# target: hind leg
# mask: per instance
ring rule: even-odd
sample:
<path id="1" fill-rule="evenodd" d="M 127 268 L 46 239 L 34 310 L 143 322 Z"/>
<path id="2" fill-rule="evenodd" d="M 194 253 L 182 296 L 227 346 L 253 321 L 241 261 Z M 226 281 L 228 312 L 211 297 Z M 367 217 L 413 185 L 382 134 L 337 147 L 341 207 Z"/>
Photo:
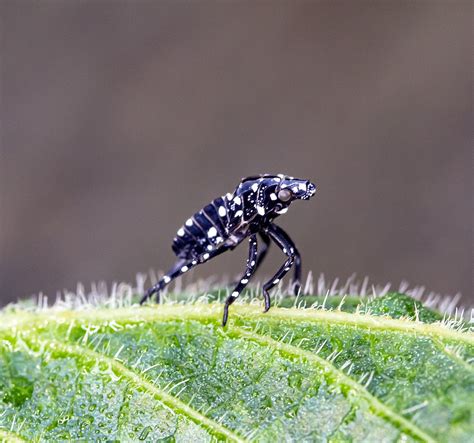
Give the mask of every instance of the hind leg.
<path id="1" fill-rule="evenodd" d="M 140 304 L 142 304 L 156 294 L 156 302 L 160 303 L 160 292 L 170 283 L 176 278 L 180 276 L 197 265 L 204 263 L 226 251 L 230 248 L 228 247 L 224 246 L 219 249 L 204 253 L 196 259 L 179 259 L 174 265 L 158 282 L 147 291 L 140 301 Z"/>

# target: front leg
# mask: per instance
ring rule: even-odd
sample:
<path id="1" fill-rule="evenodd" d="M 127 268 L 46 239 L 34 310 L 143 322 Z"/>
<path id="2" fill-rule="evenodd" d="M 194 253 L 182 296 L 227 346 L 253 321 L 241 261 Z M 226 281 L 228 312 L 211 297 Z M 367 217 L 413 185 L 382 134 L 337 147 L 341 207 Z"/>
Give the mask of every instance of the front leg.
<path id="1" fill-rule="evenodd" d="M 285 249 L 292 252 L 293 257 L 294 255 L 294 269 L 293 290 L 295 295 L 299 295 L 301 289 L 301 285 L 302 263 L 301 256 L 295 245 L 295 244 L 288 234 L 280 227 L 272 223 L 269 228 L 273 232 L 287 245 Z"/>
<path id="2" fill-rule="evenodd" d="M 249 239 L 249 253 L 247 261 L 246 269 L 244 273 L 231 295 L 225 301 L 223 318 L 222 325 L 225 326 L 227 322 L 228 318 L 228 311 L 229 307 L 238 297 L 243 290 L 247 285 L 251 277 L 254 273 L 256 269 L 257 257 L 257 239 L 256 234 L 252 234 Z"/>
<path id="3" fill-rule="evenodd" d="M 230 249 L 227 245 L 213 251 L 204 253 L 195 259 L 179 259 L 174 265 L 158 282 L 147 291 L 140 301 L 141 305 L 155 294 L 156 294 L 157 303 L 160 303 L 160 292 L 175 279 L 199 264 L 204 263 Z"/>
<path id="4" fill-rule="evenodd" d="M 276 225 L 271 224 L 268 227 L 267 231 L 271 239 L 272 239 L 288 258 L 271 279 L 263 285 L 263 292 L 265 303 L 265 307 L 264 312 L 267 312 L 271 306 L 271 301 L 269 291 L 277 284 L 278 284 L 290 269 L 295 262 L 295 248 L 288 236 L 284 235 L 284 231 L 276 229 Z"/>

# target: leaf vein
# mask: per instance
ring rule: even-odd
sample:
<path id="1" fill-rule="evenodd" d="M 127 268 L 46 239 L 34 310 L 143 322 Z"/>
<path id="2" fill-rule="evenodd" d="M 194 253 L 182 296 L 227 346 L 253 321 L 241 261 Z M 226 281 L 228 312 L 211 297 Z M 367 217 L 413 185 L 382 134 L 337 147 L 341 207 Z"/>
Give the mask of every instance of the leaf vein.
<path id="1" fill-rule="evenodd" d="M 85 357 L 93 361 L 101 361 L 111 366 L 115 371 L 133 382 L 158 399 L 164 404 L 174 411 L 184 415 L 197 424 L 206 428 L 214 434 L 236 442 L 245 442 L 242 438 L 219 423 L 201 414 L 185 403 L 168 393 L 163 391 L 136 372 L 114 359 L 83 346 L 79 345 L 71 345 L 62 343 L 56 340 L 49 340 L 40 339 L 38 341 L 67 354 L 74 356 Z"/>
<path id="2" fill-rule="evenodd" d="M 336 376 L 336 378 L 340 383 L 350 387 L 358 392 L 382 418 L 384 418 L 400 430 L 419 440 L 429 442 L 434 442 L 433 438 L 426 434 L 423 430 L 388 407 L 370 393 L 361 385 L 338 369 L 330 362 L 310 352 L 285 343 L 277 341 L 267 336 L 254 332 L 249 332 L 243 329 L 234 326 L 230 334 L 271 347 L 281 353 L 289 356 L 301 358 L 324 368 Z"/>

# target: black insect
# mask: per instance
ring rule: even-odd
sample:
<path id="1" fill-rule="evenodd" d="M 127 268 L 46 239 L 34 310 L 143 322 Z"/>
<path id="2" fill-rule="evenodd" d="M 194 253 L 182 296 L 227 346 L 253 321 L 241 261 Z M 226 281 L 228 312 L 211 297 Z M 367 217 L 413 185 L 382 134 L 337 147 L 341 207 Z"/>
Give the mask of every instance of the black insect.
<path id="1" fill-rule="evenodd" d="M 271 305 L 269 292 L 285 275 L 294 264 L 294 290 L 297 295 L 300 290 L 301 268 L 301 257 L 294 243 L 285 231 L 273 223 L 274 218 L 287 212 L 289 205 L 295 200 L 307 200 L 315 194 L 316 186 L 309 181 L 286 176 L 266 174 L 244 178 L 233 193 L 229 193 L 214 200 L 186 221 L 178 231 L 171 247 L 179 259 L 168 273 L 155 285 L 148 290 L 141 300 L 141 304 L 156 293 L 158 303 L 160 291 L 174 279 L 197 265 L 205 262 L 228 250 L 232 250 L 247 237 L 249 237 L 249 254 L 245 272 L 234 290 L 224 303 L 223 326 L 227 323 L 229 306 L 236 300 L 262 262 L 272 240 L 288 257 L 286 261 L 269 281 L 263 285 L 263 293 L 265 301 L 265 313 L 269 310 Z M 257 233 L 263 241 L 263 249 L 257 254 Z"/>

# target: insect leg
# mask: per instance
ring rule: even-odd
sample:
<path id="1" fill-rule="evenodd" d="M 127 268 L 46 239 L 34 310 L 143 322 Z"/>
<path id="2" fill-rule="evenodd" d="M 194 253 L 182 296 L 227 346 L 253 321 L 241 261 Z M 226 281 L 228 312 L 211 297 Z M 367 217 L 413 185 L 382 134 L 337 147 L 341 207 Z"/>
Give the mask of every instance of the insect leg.
<path id="1" fill-rule="evenodd" d="M 294 258 L 294 269 L 293 290 L 295 295 L 299 294 L 301 289 L 301 285 L 302 263 L 301 256 L 295 245 L 293 241 L 287 233 L 280 227 L 274 224 L 271 224 L 271 229 L 280 237 L 284 239 L 289 248 L 285 248 L 288 250 L 293 250 Z"/>
<path id="2" fill-rule="evenodd" d="M 259 234 L 263 242 L 263 245 L 262 249 L 258 251 L 258 254 L 256 260 L 255 272 L 258 270 L 261 264 L 265 258 L 267 254 L 269 246 L 271 241 L 269 236 L 263 231 L 260 231 Z"/>
<path id="3" fill-rule="evenodd" d="M 155 294 L 156 294 L 157 304 L 160 300 L 160 293 L 171 281 L 180 276 L 197 265 L 204 263 L 230 249 L 226 246 L 222 246 L 221 248 L 203 254 L 197 258 L 193 259 L 180 259 L 175 264 L 158 282 L 147 291 L 140 301 L 141 305 Z"/>
<path id="4" fill-rule="evenodd" d="M 228 318 L 228 311 L 229 307 L 238 297 L 243 290 L 247 285 L 249 280 L 254 273 L 256 269 L 257 261 L 257 239 L 256 234 L 252 234 L 249 239 L 249 253 L 247 261 L 246 270 L 230 296 L 225 301 L 223 318 L 222 325 L 225 326 L 227 322 Z"/>
<path id="5" fill-rule="evenodd" d="M 293 243 L 288 241 L 287 236 L 281 234 L 280 230 L 275 229 L 276 225 L 270 225 L 268 228 L 268 233 L 272 239 L 288 257 L 288 258 L 271 279 L 263 285 L 263 291 L 265 302 L 265 307 L 264 312 L 266 312 L 270 309 L 271 303 L 269 292 L 286 274 L 294 264 L 296 255 Z"/>

